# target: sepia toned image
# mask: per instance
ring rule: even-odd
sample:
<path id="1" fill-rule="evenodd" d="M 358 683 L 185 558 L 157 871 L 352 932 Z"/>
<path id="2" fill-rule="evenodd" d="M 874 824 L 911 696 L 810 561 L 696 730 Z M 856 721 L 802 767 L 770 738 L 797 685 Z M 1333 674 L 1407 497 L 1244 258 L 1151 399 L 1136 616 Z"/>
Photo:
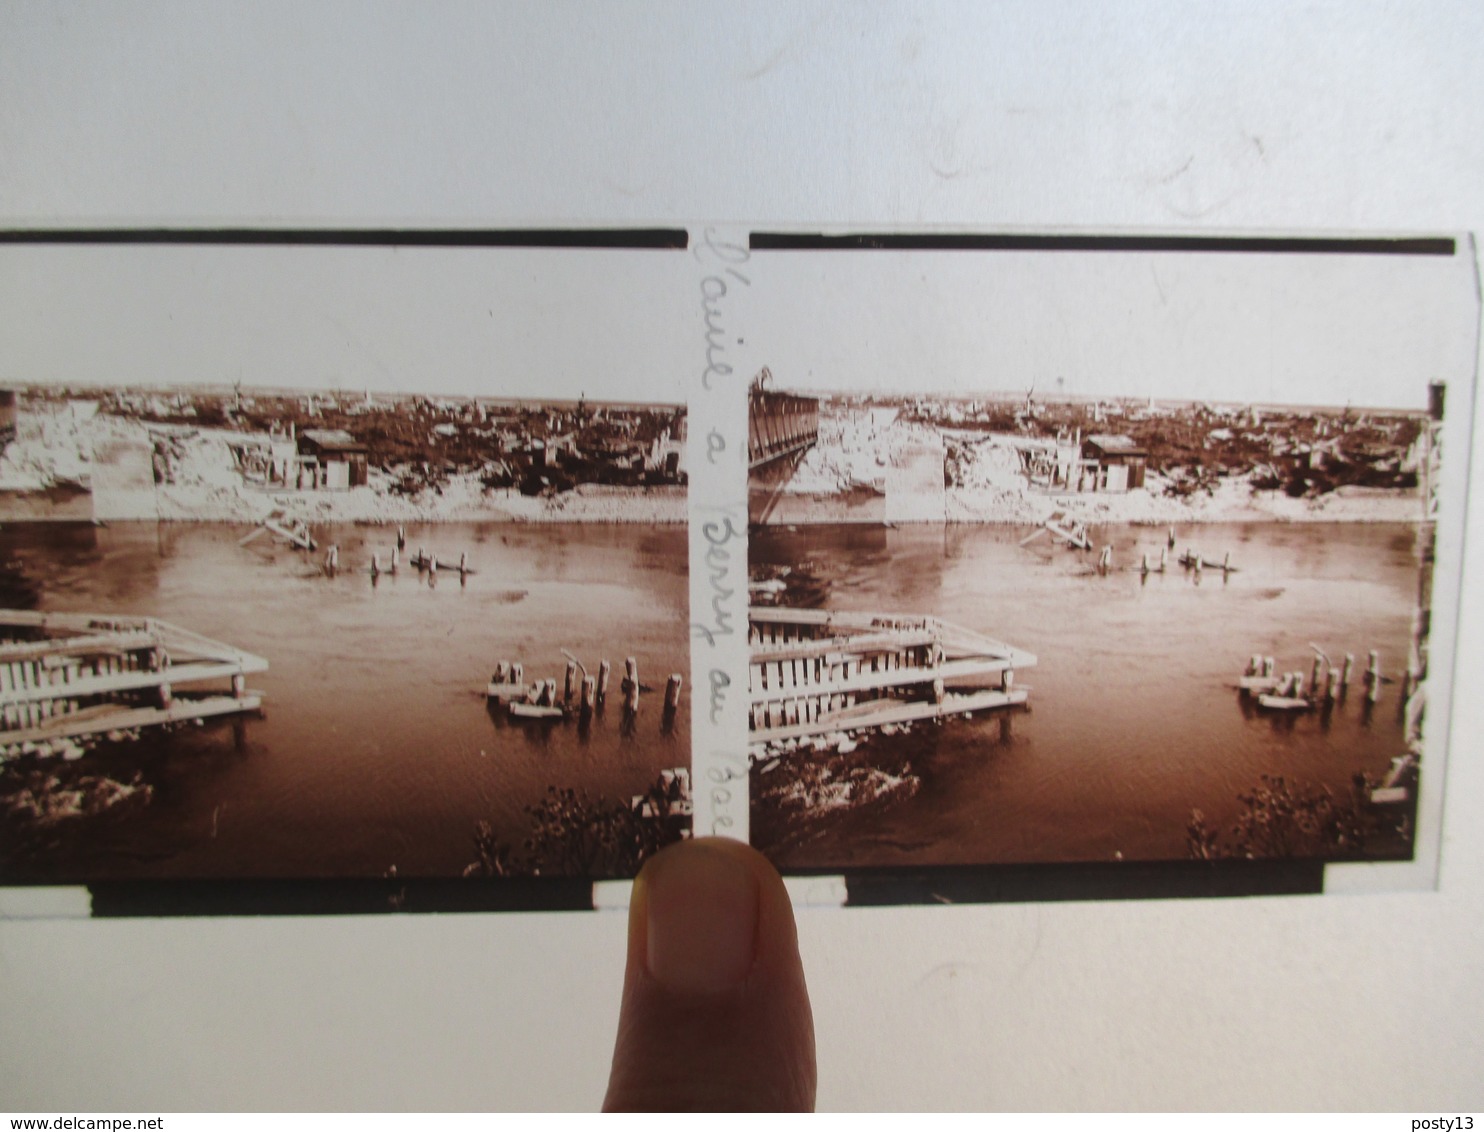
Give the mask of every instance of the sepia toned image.
<path id="1" fill-rule="evenodd" d="M 1118 246 L 1100 250 L 770 249 L 754 258 L 760 279 L 791 295 L 769 311 L 767 358 L 750 391 L 751 839 L 785 869 L 853 872 L 955 866 L 1097 865 L 1106 881 L 1122 866 L 1177 863 L 1412 861 L 1422 836 L 1435 846 L 1439 813 L 1418 800 L 1440 795 L 1444 748 L 1448 662 L 1434 655 L 1438 570 L 1457 586 L 1457 539 L 1439 554 L 1440 495 L 1449 465 L 1444 417 L 1471 405 L 1477 308 L 1468 263 L 1447 248 L 1206 253 Z"/>
<path id="2" fill-rule="evenodd" d="M 666 359 L 667 257 L 657 250 L 530 248 L 39 247 L 0 249 L 3 451 L 0 455 L 0 884 L 376 879 L 370 907 L 399 906 L 419 882 L 621 877 L 690 827 L 685 406 Z M 592 301 L 618 280 L 629 290 L 619 309 Z M 580 312 L 587 334 L 565 333 Z"/>

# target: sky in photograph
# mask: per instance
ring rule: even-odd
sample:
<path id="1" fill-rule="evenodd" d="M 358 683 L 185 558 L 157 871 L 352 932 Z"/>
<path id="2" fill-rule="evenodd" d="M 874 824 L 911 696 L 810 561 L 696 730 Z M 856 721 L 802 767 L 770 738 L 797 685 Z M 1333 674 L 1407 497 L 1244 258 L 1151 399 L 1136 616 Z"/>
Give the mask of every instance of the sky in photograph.
<path id="1" fill-rule="evenodd" d="M 1472 382 L 1479 314 L 1472 246 L 1464 239 L 1453 257 L 1165 252 L 761 252 L 754 255 L 748 324 L 751 338 L 780 389 L 976 394 L 1036 390 L 1038 396 L 1127 397 L 1424 409 L 1429 381 Z"/>
<path id="2" fill-rule="evenodd" d="M 677 402 L 685 399 L 684 380 L 702 352 L 690 258 L 685 252 L 575 249 L 14 245 L 0 248 L 0 382 L 7 384 L 218 385 L 466 396 Z"/>
<path id="3" fill-rule="evenodd" d="M 747 266 L 750 286 L 734 286 L 725 320 L 746 341 L 750 369 L 768 365 L 778 388 L 938 393 L 1112 396 L 1422 409 L 1429 380 L 1472 381 L 1479 313 L 1472 248 L 1466 238 L 1453 257 L 1165 252 L 758 252 Z M 695 266 L 689 253 L 619 250 L 16 245 L 0 247 L 0 384 L 214 385 L 521 398 L 681 402 L 699 374 L 704 345 Z"/>

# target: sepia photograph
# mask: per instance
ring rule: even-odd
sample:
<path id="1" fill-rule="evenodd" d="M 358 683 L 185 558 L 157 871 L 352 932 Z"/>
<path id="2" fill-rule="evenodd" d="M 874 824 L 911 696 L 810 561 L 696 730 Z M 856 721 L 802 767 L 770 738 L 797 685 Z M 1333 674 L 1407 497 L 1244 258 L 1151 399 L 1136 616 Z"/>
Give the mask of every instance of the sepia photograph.
<path id="1" fill-rule="evenodd" d="M 658 848 L 689 833 L 691 817 L 687 617 L 686 416 L 673 322 L 676 256 L 651 248 L 492 247 L 38 246 L 0 247 L 0 884 L 50 885 L 145 881 L 384 880 L 395 906 L 399 882 L 628 877 Z"/>
<path id="2" fill-rule="evenodd" d="M 1456 538 L 1439 551 L 1440 483 L 1466 451 L 1444 451 L 1444 416 L 1471 404 L 1478 309 L 1470 262 L 1450 241 L 1184 249 L 1177 242 L 1079 241 L 1039 248 L 894 248 L 882 241 L 761 241 L 753 237 L 766 364 L 749 391 L 751 842 L 793 871 L 1138 863 L 1412 861 L 1420 827 L 1435 846 L 1440 806 L 1418 808 L 1424 779 L 1440 800 L 1447 717 L 1429 716 L 1428 702 L 1444 703 L 1450 663 L 1433 655 L 1435 576 L 1459 570 Z"/>

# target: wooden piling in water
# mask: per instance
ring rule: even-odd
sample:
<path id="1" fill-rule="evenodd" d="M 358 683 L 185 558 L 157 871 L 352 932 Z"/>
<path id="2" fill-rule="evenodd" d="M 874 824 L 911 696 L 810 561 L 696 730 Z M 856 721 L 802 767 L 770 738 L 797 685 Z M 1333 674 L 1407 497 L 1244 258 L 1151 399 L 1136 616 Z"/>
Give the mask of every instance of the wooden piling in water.
<path id="1" fill-rule="evenodd" d="M 584 718 L 590 717 L 596 707 L 596 682 L 594 677 L 586 676 L 582 679 L 581 690 L 581 713 Z"/>
<path id="2" fill-rule="evenodd" d="M 1322 659 L 1316 655 L 1312 665 L 1310 677 L 1310 687 L 1317 692 L 1321 684 Z"/>
<path id="3" fill-rule="evenodd" d="M 399 546 L 393 548 L 390 561 L 389 569 L 389 573 L 395 575 L 398 571 L 400 543 Z"/>
<path id="4" fill-rule="evenodd" d="M 1340 678 L 1340 688 L 1342 692 L 1347 689 L 1352 677 L 1355 663 L 1355 659 L 1354 654 L 1346 653 L 1344 660 Z"/>
<path id="5" fill-rule="evenodd" d="M 664 703 L 666 712 L 674 712 L 678 707 L 682 684 L 682 675 L 678 673 L 672 673 L 667 680 Z"/>
<path id="6" fill-rule="evenodd" d="M 578 665 L 573 661 L 568 659 L 564 679 L 564 702 L 570 705 L 577 690 L 577 677 Z"/>
<path id="7" fill-rule="evenodd" d="M 396 548 L 400 549 L 405 547 L 406 541 L 405 526 L 399 525 L 397 529 Z"/>
<path id="8" fill-rule="evenodd" d="M 1174 549 L 1176 542 L 1175 527 L 1171 525 L 1168 531 L 1168 549 Z"/>
<path id="9" fill-rule="evenodd" d="M 378 577 L 381 572 L 380 565 L 379 553 L 374 552 L 372 557 L 371 570 L 371 574 L 373 578 Z"/>
<path id="10" fill-rule="evenodd" d="M 1331 666 L 1327 673 L 1324 696 L 1326 701 L 1331 703 L 1336 699 L 1337 693 L 1338 674 L 1335 668 Z"/>
<path id="11" fill-rule="evenodd" d="M 1382 675 L 1379 660 L 1379 653 L 1375 650 L 1370 650 L 1368 657 L 1368 669 L 1366 674 L 1367 694 L 1367 701 L 1374 704 L 1379 698 L 1380 688 L 1382 681 Z"/>
<path id="12" fill-rule="evenodd" d="M 600 660 L 596 685 L 596 695 L 599 702 L 606 700 L 611 672 L 611 665 L 607 659 Z"/>

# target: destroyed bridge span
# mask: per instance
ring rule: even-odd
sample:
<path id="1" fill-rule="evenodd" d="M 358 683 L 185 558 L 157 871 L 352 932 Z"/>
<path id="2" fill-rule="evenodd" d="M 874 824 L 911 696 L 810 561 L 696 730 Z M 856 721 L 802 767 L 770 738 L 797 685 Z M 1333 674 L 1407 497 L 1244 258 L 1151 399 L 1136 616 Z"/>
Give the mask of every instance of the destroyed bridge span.
<path id="1" fill-rule="evenodd" d="M 267 660 L 154 618 L 0 610 L 0 749 L 259 710 L 262 694 L 246 689 L 245 675 L 267 670 Z M 196 692 L 175 696 L 177 686 L 226 681 L 231 692 Z"/>
<path id="2" fill-rule="evenodd" d="M 749 472 L 749 523 L 755 526 L 763 524 L 776 504 L 783 489 L 807 451 L 817 441 L 819 430 L 819 402 L 816 398 L 764 389 L 771 376 L 766 366 L 754 381 L 749 392 L 748 468 Z"/>
<path id="3" fill-rule="evenodd" d="M 1015 670 L 1034 666 L 1037 658 L 1029 652 L 932 617 L 754 606 L 749 612 L 750 742 L 754 745 L 1024 704 L 1029 691 L 1014 686 Z"/>

